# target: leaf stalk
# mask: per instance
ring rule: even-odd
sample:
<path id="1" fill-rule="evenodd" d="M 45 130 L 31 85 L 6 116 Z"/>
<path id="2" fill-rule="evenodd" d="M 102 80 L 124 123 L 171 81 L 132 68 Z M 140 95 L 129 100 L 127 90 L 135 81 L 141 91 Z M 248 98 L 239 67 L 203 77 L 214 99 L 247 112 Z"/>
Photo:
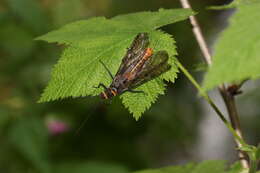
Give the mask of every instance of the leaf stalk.
<path id="1" fill-rule="evenodd" d="M 219 117 L 227 127 L 230 131 L 236 140 L 240 142 L 243 146 L 246 145 L 245 141 L 240 137 L 232 126 L 219 109 L 213 101 L 208 95 L 201 87 L 193 77 L 183 65 L 177 60 L 177 63 L 176 63 L 179 68 L 183 73 L 190 81 L 196 88 L 204 99 L 208 102 L 217 114 Z"/>
<path id="2" fill-rule="evenodd" d="M 224 84 L 223 84 L 218 87 L 218 89 L 225 103 L 226 107 L 228 111 L 229 118 L 231 122 L 231 125 L 220 113 L 219 115 L 219 110 L 214 107 L 217 105 L 210 103 L 213 102 L 206 97 L 209 97 L 205 95 L 206 94 L 205 92 L 203 96 L 209 103 L 217 113 L 221 119 L 232 132 L 232 133 L 235 132 L 234 137 L 235 137 L 235 141 L 238 147 L 244 146 L 242 145 L 246 143 L 244 142 L 240 126 L 240 122 L 235 102 L 235 98 L 234 95 L 230 94 L 226 88 Z M 212 64 L 212 58 L 210 52 L 203 35 L 201 31 L 200 27 L 195 16 L 190 16 L 189 19 L 192 26 L 192 30 L 195 37 L 201 50 L 204 59 L 209 66 Z M 247 155 L 244 152 L 240 151 L 238 153 L 243 168 L 249 168 L 249 164 L 247 160 L 246 159 Z M 180 0 L 182 7 L 192 9 L 190 4 L 188 0 Z M 198 89 L 196 86 L 195 87 Z"/>

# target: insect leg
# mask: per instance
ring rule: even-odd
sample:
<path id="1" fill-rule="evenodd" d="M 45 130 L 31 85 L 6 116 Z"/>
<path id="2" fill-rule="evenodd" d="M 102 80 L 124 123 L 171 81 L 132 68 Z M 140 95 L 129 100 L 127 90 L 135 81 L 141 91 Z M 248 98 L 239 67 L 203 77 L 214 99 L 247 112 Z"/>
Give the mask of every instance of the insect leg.
<path id="1" fill-rule="evenodd" d="M 106 66 L 100 59 L 99 61 L 103 66 L 106 70 L 112 79 L 113 81 L 114 79 L 114 78 L 112 74 L 108 68 Z"/>
<path id="2" fill-rule="evenodd" d="M 98 83 L 100 84 L 96 87 L 94 85 L 94 88 L 98 88 L 103 87 L 106 91 L 107 87 L 102 83 Z"/>

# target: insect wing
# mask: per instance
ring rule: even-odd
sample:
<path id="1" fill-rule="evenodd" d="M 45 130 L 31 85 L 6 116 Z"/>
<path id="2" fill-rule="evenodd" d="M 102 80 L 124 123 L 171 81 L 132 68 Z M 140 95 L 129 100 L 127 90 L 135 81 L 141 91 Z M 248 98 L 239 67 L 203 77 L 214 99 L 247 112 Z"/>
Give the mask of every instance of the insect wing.
<path id="1" fill-rule="evenodd" d="M 171 67 L 168 63 L 168 61 L 169 57 L 167 52 L 165 51 L 158 51 L 148 60 L 145 63 L 142 69 L 136 76 L 136 78 L 131 81 L 129 87 L 130 88 L 132 89 L 137 87 L 155 78 L 168 71 Z"/>
<path id="2" fill-rule="evenodd" d="M 116 75 L 123 74 L 127 69 L 132 68 L 137 64 L 142 57 L 146 50 L 149 44 L 149 40 L 148 33 L 139 33 L 135 38 L 131 45 L 128 49 L 128 50 L 126 54 L 122 60 L 121 64 L 118 71 L 117 71 Z"/>

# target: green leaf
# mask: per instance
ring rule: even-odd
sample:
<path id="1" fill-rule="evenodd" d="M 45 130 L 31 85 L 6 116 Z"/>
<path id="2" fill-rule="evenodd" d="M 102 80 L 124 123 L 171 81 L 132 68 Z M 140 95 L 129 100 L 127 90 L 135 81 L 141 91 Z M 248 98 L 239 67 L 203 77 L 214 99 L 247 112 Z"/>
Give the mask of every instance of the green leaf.
<path id="1" fill-rule="evenodd" d="M 256 151 L 256 147 L 252 145 L 243 145 L 245 146 L 239 147 L 239 150 L 247 152 L 252 152 Z"/>
<path id="2" fill-rule="evenodd" d="M 151 169 L 139 171 L 133 172 L 136 173 L 187 173 L 194 169 L 196 167 L 195 164 L 191 163 L 189 164 L 188 164 L 184 166 L 172 166 L 156 169 Z"/>
<path id="3" fill-rule="evenodd" d="M 239 161 L 235 163 L 231 166 L 230 171 L 229 169 L 227 173 L 244 173 L 242 171 L 246 170 L 242 167 L 242 166 L 240 162 Z"/>
<path id="4" fill-rule="evenodd" d="M 107 86 L 111 83 L 111 79 L 99 61 L 102 60 L 114 75 L 117 71 L 123 57 L 127 49 L 136 35 L 141 32 L 148 32 L 150 39 L 150 45 L 155 51 L 164 50 L 168 52 L 170 57 L 169 62 L 172 66 L 171 70 L 157 78 L 141 86 L 137 90 L 141 89 L 148 94 L 136 94 L 124 93 L 121 97 L 125 106 L 132 112 L 137 120 L 143 112 L 150 107 L 159 95 L 164 93 L 164 85 L 163 80 L 174 82 L 178 71 L 175 62 L 175 58 L 176 52 L 174 39 L 169 35 L 160 31 L 155 29 L 162 26 L 182 20 L 193 14 L 191 10 L 184 9 L 166 10 L 162 9 L 157 12 L 143 12 L 117 16 L 109 20 L 103 17 L 98 17 L 80 21 L 69 24 L 57 30 L 37 38 L 39 40 L 44 40 L 50 42 L 56 42 L 68 45 L 52 72 L 52 77 L 39 102 L 44 102 L 68 97 L 92 96 L 98 95 L 103 90 L 94 88 L 101 82 Z"/>
<path id="5" fill-rule="evenodd" d="M 233 165 L 227 171 L 225 161 L 217 160 L 212 160 L 210 161 L 205 161 L 201 163 L 196 164 L 192 163 L 182 166 L 172 166 L 156 169 L 152 169 L 139 171 L 133 172 L 136 173 L 241 173 L 242 169 L 243 170 L 239 164 L 237 163 Z"/>
<path id="6" fill-rule="evenodd" d="M 35 39 L 40 40 L 44 40 L 50 42 L 55 42 L 62 43 L 70 45 L 74 44 L 74 46 L 80 46 L 86 49 L 92 45 L 92 47 L 110 46 L 109 43 L 117 43 L 121 38 L 128 37 L 130 39 L 138 33 L 141 32 L 148 32 L 163 26 L 183 20 L 187 18 L 191 15 L 195 14 L 194 12 L 188 9 L 161 9 L 157 12 L 145 12 L 133 13 L 125 15 L 120 15 L 115 17 L 111 19 L 107 19 L 104 17 L 96 17 L 71 23 L 66 25 L 59 29 L 48 33 Z M 124 45 L 127 47 L 128 45 Z"/>
<path id="7" fill-rule="evenodd" d="M 196 166 L 193 170 L 192 173 L 205 173 L 203 172 L 208 173 L 206 172 L 215 173 L 219 173 L 224 172 L 226 166 L 225 165 L 225 161 L 220 161 L 221 160 L 217 161 L 205 161 Z"/>
<path id="8" fill-rule="evenodd" d="M 257 160 L 260 161 L 260 144 L 258 144 L 255 154 Z"/>
<path id="9" fill-rule="evenodd" d="M 215 52 L 213 56 L 213 64 L 206 75 L 204 82 L 204 89 L 208 90 L 222 83 L 227 82 L 238 82 L 250 78 L 255 79 L 260 76 L 260 67 L 259 69 L 260 61 L 259 55 L 260 53 L 260 29 L 260 24 L 257 20 L 260 16 L 260 2 L 251 4 L 238 6 L 236 13 L 231 17 L 230 21 L 230 25 L 221 35 L 215 46 Z"/>
<path id="10" fill-rule="evenodd" d="M 136 173 L 189 173 L 187 172 L 192 173 L 224 173 L 225 171 L 225 161 L 220 161 L 205 161 L 201 163 L 197 164 L 195 164 L 191 163 L 183 166 L 172 166 L 158 169 L 154 169 L 141 171 L 133 172 Z"/>
<path id="11" fill-rule="evenodd" d="M 220 6 L 211 6 L 207 8 L 209 9 L 216 10 L 220 10 L 233 8 L 238 7 L 242 5 L 249 5 L 258 1 L 259 0 L 235 0 L 230 3 L 231 4 Z"/>
<path id="12" fill-rule="evenodd" d="M 113 164 L 104 163 L 98 162 L 85 162 L 87 163 L 81 162 L 82 163 L 77 162 L 77 163 L 70 162 L 68 163 L 64 163 L 59 165 L 55 167 L 55 171 L 53 172 L 62 173 L 72 173 L 70 172 L 77 173 L 116 173 L 128 173 L 127 169 L 119 165 Z"/>

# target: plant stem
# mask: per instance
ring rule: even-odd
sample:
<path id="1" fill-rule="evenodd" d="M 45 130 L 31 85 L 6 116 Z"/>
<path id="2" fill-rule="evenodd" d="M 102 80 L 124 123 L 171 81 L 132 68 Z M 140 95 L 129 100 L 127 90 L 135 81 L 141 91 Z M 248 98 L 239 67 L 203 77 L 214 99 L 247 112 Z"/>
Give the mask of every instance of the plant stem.
<path id="1" fill-rule="evenodd" d="M 250 164 L 249 173 L 256 173 L 257 171 L 257 164 L 258 166 L 257 162 L 258 164 L 257 160 L 250 159 Z"/>
<path id="2" fill-rule="evenodd" d="M 227 91 L 224 85 L 220 86 L 219 87 L 219 91 L 221 94 L 227 108 L 228 114 L 233 128 L 236 132 L 236 133 L 239 137 L 243 139 L 243 137 L 241 131 L 240 122 L 237 110 L 234 96 L 232 95 L 228 92 Z M 246 159 L 246 156 L 244 152 L 243 151 L 239 151 L 238 154 L 239 158 L 241 158 L 241 164 L 242 164 L 244 168 L 249 168 L 249 165 Z M 242 147 L 243 144 L 236 140 L 235 138 L 236 143 L 239 148 Z"/>
<path id="3" fill-rule="evenodd" d="M 197 89 L 201 95 L 211 106 L 217 114 L 219 117 L 228 128 L 233 135 L 236 140 L 243 145 L 247 144 L 244 141 L 237 133 L 233 128 L 232 126 L 219 109 L 212 100 L 207 94 L 196 81 L 193 77 L 181 63 L 177 60 L 177 63 L 176 63 L 179 68 L 183 73 Z"/>
<path id="4" fill-rule="evenodd" d="M 243 145 L 242 141 L 244 141 L 243 138 L 240 126 L 240 123 L 235 101 L 234 95 L 230 94 L 226 88 L 224 84 L 218 87 L 218 89 L 225 103 L 226 107 L 227 108 L 230 121 L 231 121 L 232 129 L 233 130 L 235 129 L 236 136 L 237 136 L 242 140 L 238 140 L 238 138 L 235 138 L 235 141 L 238 147 L 240 147 Z M 212 60 L 210 52 L 208 47 L 203 36 L 199 25 L 195 17 L 196 16 L 190 16 L 189 19 L 191 24 L 193 28 L 192 29 L 200 48 L 203 54 L 204 58 L 204 59 L 209 66 L 212 64 Z M 239 150 L 238 154 L 241 159 L 240 161 L 243 168 L 249 168 L 249 164 L 247 160 L 246 159 L 246 155 L 244 152 L 240 151 Z M 191 10 L 191 7 L 188 0 L 180 0 L 181 4 L 182 4 L 183 8 L 190 8 Z M 227 123 L 220 117 L 225 124 L 227 125 Z M 212 104 L 211 104 L 216 112 L 217 112 Z"/>

